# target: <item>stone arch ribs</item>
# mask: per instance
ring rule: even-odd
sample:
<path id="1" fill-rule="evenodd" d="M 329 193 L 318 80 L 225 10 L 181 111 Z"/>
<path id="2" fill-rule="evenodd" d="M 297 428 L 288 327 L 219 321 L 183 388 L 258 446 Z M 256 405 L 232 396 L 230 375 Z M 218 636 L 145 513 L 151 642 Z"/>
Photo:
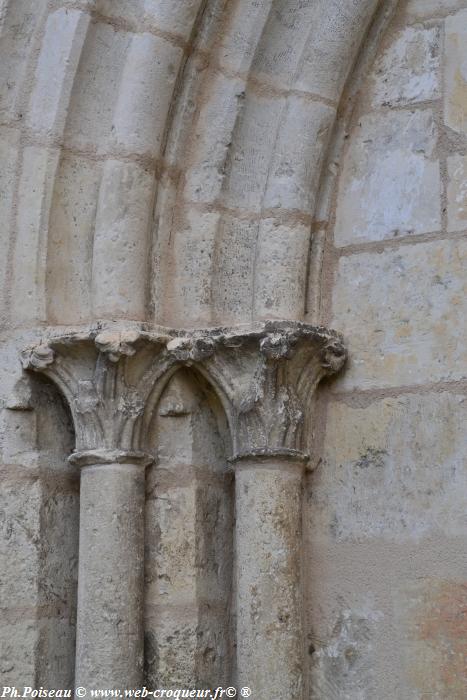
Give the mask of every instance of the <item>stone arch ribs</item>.
<path id="1" fill-rule="evenodd" d="M 68 401 L 75 425 L 76 449 L 69 459 L 81 467 L 80 536 L 77 637 L 76 684 L 86 687 L 142 687 L 143 677 L 144 470 L 154 459 L 148 452 L 147 426 L 167 379 L 177 367 L 193 367 L 208 379 L 226 410 L 233 446 L 232 462 L 236 473 L 237 541 L 237 682 L 254 687 L 260 697 L 268 698 L 272 682 L 277 700 L 301 696 L 301 607 L 299 590 L 300 498 L 311 403 L 314 390 L 321 378 L 340 370 L 347 356 L 340 336 L 332 331 L 295 322 L 266 322 L 244 327 L 186 331 L 114 323 L 58 334 L 51 332 L 40 345 L 25 349 L 22 358 L 25 369 L 43 373 L 55 382 Z"/>
<path id="2" fill-rule="evenodd" d="M 16 325 L 88 323 L 93 317 L 146 320 L 149 289 L 152 285 L 153 321 L 173 326 L 186 327 L 244 322 L 265 318 L 303 318 L 307 252 L 322 161 L 344 83 L 378 0 L 186 0 L 168 3 L 157 0 L 53 0 L 34 3 L 34 28 L 31 40 L 20 52 L 24 65 L 11 66 L 18 78 L 11 107 L 2 112 L 11 131 L 11 152 L 16 175 L 12 185 L 12 215 L 7 286 L 11 321 Z M 6 3 L 5 28 L 15 23 L 25 1 Z M 5 42 L 6 59 L 14 61 L 15 51 Z M 157 188 L 154 235 L 151 241 L 152 213 Z M 151 245 L 154 259 L 150 276 L 148 261 Z"/>
<path id="3" fill-rule="evenodd" d="M 14 95 L 5 88 L 8 104 L 1 103 L 2 126 L 8 127 L 8 152 L 15 175 L 11 184 L 12 229 L 5 232 L 5 247 L 10 240 L 9 258 L 6 262 L 9 317 L 14 325 L 89 323 L 94 316 L 145 320 L 149 281 L 150 233 L 155 191 L 173 93 L 190 46 L 191 34 L 206 0 L 163 2 L 152 0 L 39 0 L 8 0 L 3 5 L 2 17 L 5 36 L 0 55 L 10 65 L 9 78 L 14 84 Z"/>
<path id="4" fill-rule="evenodd" d="M 223 6 L 218 2 L 209 3 L 206 14 L 218 12 L 218 23 L 211 32 L 217 31 L 218 41 L 209 40 L 209 28 L 200 27 L 200 36 L 187 65 L 168 136 L 165 160 L 168 170 L 161 183 L 156 209 L 156 239 L 154 247 L 153 302 L 157 322 L 182 326 L 248 322 L 254 319 L 304 317 L 306 272 L 310 236 L 323 159 L 326 152 L 342 90 L 379 0 L 346 0 L 332 3 L 328 0 L 232 1 Z"/>

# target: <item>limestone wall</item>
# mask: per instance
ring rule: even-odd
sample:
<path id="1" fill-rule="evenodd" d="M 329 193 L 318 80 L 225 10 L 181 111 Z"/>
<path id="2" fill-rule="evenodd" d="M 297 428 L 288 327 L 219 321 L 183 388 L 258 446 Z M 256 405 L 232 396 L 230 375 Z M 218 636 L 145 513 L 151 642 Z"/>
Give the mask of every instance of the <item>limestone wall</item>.
<path id="1" fill-rule="evenodd" d="M 467 199 L 465 161 L 467 142 L 467 85 L 465 77 L 467 2 L 410 1 L 401 5 L 386 32 L 368 76 L 359 84 L 354 113 L 344 127 L 345 135 L 332 202 L 323 263 L 322 321 L 343 330 L 349 344 L 350 360 L 347 371 L 326 390 L 322 400 L 326 416 L 322 459 L 309 485 L 306 519 L 308 550 L 305 556 L 311 650 L 310 668 L 315 697 L 384 698 L 463 698 L 466 691 L 466 620 L 465 495 L 467 487 L 465 421 L 467 355 L 465 351 Z"/>
<path id="2" fill-rule="evenodd" d="M 74 426 L 64 399 L 49 381 L 24 373 L 19 358 L 21 349 L 65 328 L 88 329 L 103 321 L 138 322 L 182 328 L 229 326 L 277 319 L 321 324 L 344 333 L 350 357 L 343 375 L 321 385 L 307 442 L 314 470 L 304 480 L 302 560 L 304 696 L 324 700 L 463 699 L 467 692 L 465 415 L 467 355 L 464 345 L 467 245 L 467 0 L 0 0 L 0 528 L 0 678 L 5 684 L 72 688 L 74 675 L 80 476 L 65 460 L 74 447 Z M 185 367 L 169 381 L 148 425 L 147 444 L 160 461 L 147 471 L 145 578 L 145 681 L 151 685 L 227 684 L 236 674 L 234 496 L 231 470 L 232 438 L 219 397 L 197 372 Z"/>

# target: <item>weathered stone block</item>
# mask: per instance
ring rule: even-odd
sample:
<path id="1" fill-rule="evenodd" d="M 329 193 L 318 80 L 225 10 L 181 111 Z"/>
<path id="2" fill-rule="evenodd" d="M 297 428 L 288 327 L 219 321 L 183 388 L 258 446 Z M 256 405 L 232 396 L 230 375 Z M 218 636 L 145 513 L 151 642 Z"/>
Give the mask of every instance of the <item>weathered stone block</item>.
<path id="1" fill-rule="evenodd" d="M 467 260 L 467 241 L 444 241 L 406 245 L 395 250 L 386 250 L 381 253 L 364 253 L 341 258 L 334 295 L 334 309 L 332 325 L 344 333 L 349 345 L 350 363 L 339 384 L 346 389 L 404 385 L 464 378 L 467 373 L 467 355 L 464 327 L 467 285 L 465 275 Z"/>
<path id="2" fill-rule="evenodd" d="M 36 686 L 43 686 L 52 689 L 73 689 L 74 685 L 75 647 L 75 619 L 63 618 L 60 612 L 57 617 L 45 618 L 36 623 L 39 631 L 37 650 L 37 657 Z"/>
<path id="3" fill-rule="evenodd" d="M 212 257 L 212 252 L 219 222 L 221 218 L 220 212 L 200 212 L 193 209 L 182 213 L 179 219 L 177 229 L 173 234 L 173 256 L 169 263 L 171 267 L 165 290 L 166 310 L 167 315 L 176 325 L 189 327 L 195 323 L 199 325 L 210 323 L 212 313 L 211 306 L 211 279 L 213 262 Z M 193 276 L 193 269 L 197 270 L 197 274 Z"/>
<path id="4" fill-rule="evenodd" d="M 80 157 L 70 155 L 61 159 L 55 183 L 52 204 L 49 231 L 49 243 L 47 257 L 47 315 L 49 323 L 76 323 L 86 321 L 91 315 L 91 281 L 94 230 L 99 187 L 102 174 L 102 164 Z"/>
<path id="5" fill-rule="evenodd" d="M 401 588 L 399 611 L 397 620 L 400 632 L 406 638 L 405 645 L 406 651 L 405 662 L 406 672 L 414 692 L 413 697 L 429 697 L 435 700 L 464 700 L 467 680 L 465 662 L 467 655 L 467 588 L 465 577 L 450 570 L 443 577 L 432 572 Z"/>
<path id="6" fill-rule="evenodd" d="M 146 667 L 146 682 L 154 688 L 193 687 L 197 687 L 197 670 L 196 666 L 197 634 L 198 623 L 196 615 L 193 620 L 189 616 L 183 615 L 177 616 L 177 612 L 172 608 L 166 608 L 160 607 L 153 611 L 148 607 L 146 614 L 146 624 L 150 624 L 152 630 L 147 630 L 145 635 Z M 150 622 L 150 618 L 154 616 L 155 620 Z"/>
<path id="7" fill-rule="evenodd" d="M 260 0 L 253 3 L 238 3 L 232 6 L 230 21 L 230 31 L 219 37 L 219 52 L 222 57 L 222 64 L 230 71 L 246 74 L 254 58 L 258 40 L 263 30 L 270 11 L 270 3 L 266 0 Z"/>
<path id="8" fill-rule="evenodd" d="M 384 623 L 383 614 L 378 611 L 367 609 L 351 609 L 347 607 L 340 611 L 331 632 L 326 636 L 326 643 L 322 643 L 313 653 L 311 660 L 311 687 L 313 700 L 327 700 L 332 698 L 361 699 L 371 697 L 386 698 L 381 693 L 381 680 L 374 665 L 376 660 L 374 650 L 375 642 Z"/>
<path id="9" fill-rule="evenodd" d="M 421 20 L 443 15 L 450 12 L 454 12 L 465 7 L 465 0 L 408 0 L 406 7 L 406 11 L 409 20 Z"/>
<path id="10" fill-rule="evenodd" d="M 8 272 L 8 251 L 11 244 L 11 239 L 12 225 L 14 218 L 12 212 L 13 199 L 15 190 L 15 176 L 19 152 L 19 130 L 7 128 L 3 127 L 0 132 L 0 188 L 2 195 L 0 198 L 0 219 L 2 222 L 0 229 L 0 247 L 2 251 L 0 258 L 0 280 L 3 289 L 6 281 L 6 276 Z M 5 303 L 5 299 L 2 299 L 1 308 Z"/>
<path id="11" fill-rule="evenodd" d="M 149 245 L 149 233 L 155 185 L 154 173 L 149 169 L 136 163 L 114 159 L 105 161 L 100 187 L 95 222 L 92 287 L 93 301 L 93 313 L 98 317 L 117 317 L 144 318 L 146 303 L 145 281 L 147 277 Z"/>
<path id="12" fill-rule="evenodd" d="M 230 166 L 226 179 L 226 193 L 224 197 L 225 204 L 230 207 L 239 207 L 245 210 L 259 212 L 261 208 L 271 163 L 271 154 L 274 150 L 277 132 L 284 106 L 284 98 L 249 95 L 238 122 L 238 136 L 233 143 L 229 158 Z"/>
<path id="13" fill-rule="evenodd" d="M 11 319 L 15 323 L 45 320 L 46 243 L 46 232 L 48 226 L 53 190 L 59 159 L 59 149 L 28 146 L 23 151 L 22 174 L 19 186 L 19 196 L 23 204 L 18 210 L 16 219 L 17 231 L 13 263 Z"/>
<path id="14" fill-rule="evenodd" d="M 467 157 L 457 155 L 448 158 L 448 184 L 447 188 L 448 206 L 448 231 L 461 231 L 467 229 Z"/>
<path id="15" fill-rule="evenodd" d="M 338 102 L 343 88 L 359 49 L 359 43 L 354 40 L 368 24 L 376 5 L 375 0 L 362 0 L 358 2 L 331 3 L 327 0 L 316 0 L 309 4 L 310 29 L 294 82 L 295 88 L 307 91 L 328 99 Z M 338 52 L 334 49 L 339 46 Z"/>
<path id="16" fill-rule="evenodd" d="M 173 488 L 167 493 L 158 493 L 157 499 L 149 501 L 146 506 L 146 522 L 152 524 L 156 535 L 147 543 L 147 570 L 151 572 L 150 580 L 146 581 L 146 599 L 160 604 L 165 600 L 170 600 L 171 604 L 195 603 L 196 595 L 196 572 L 195 565 L 197 545 L 196 540 L 196 507 L 195 490 L 192 486 L 183 488 Z"/>
<path id="17" fill-rule="evenodd" d="M 183 56 L 183 51 L 179 46 L 175 46 L 164 39 L 146 33 L 141 35 L 132 35 L 124 67 L 113 118 L 110 145 L 117 151 L 129 152 L 158 157 L 162 148 L 168 111 L 170 107 L 179 66 Z"/>
<path id="18" fill-rule="evenodd" d="M 24 615 L 20 615 L 19 619 L 9 622 L 3 617 L 0 629 L 0 676 L 4 685 L 16 686 L 22 689 L 26 684 L 35 688 L 37 676 L 37 649 L 39 641 L 39 632 L 37 620 L 32 619 L 25 619 Z"/>
<path id="19" fill-rule="evenodd" d="M 186 168 L 186 152 L 180 152 L 178 166 L 186 169 L 184 194 L 187 199 L 196 202 L 211 202 L 220 196 L 230 159 L 229 150 L 232 139 L 232 134 L 238 115 L 239 108 L 244 100 L 244 82 L 239 79 L 219 75 L 214 76 L 200 106 L 193 135 L 189 145 L 190 157 Z"/>
<path id="20" fill-rule="evenodd" d="M 43 502 L 41 506 L 41 525 L 44 534 L 41 539 L 41 570 L 39 587 L 41 604 L 55 604 L 60 603 L 62 615 L 74 617 L 76 613 L 78 554 L 79 506 L 79 483 L 75 481 L 75 489 L 69 483 L 67 492 L 63 483 L 64 492 L 46 493 L 51 487 L 49 476 L 49 483 L 43 487 Z M 64 462 L 63 469 L 72 472 L 72 468 Z"/>
<path id="21" fill-rule="evenodd" d="M 287 99 L 282 117 L 282 124 L 278 132 L 273 160 L 270 167 L 263 204 L 264 208 L 275 208 L 313 212 L 318 181 L 321 170 L 321 163 L 330 138 L 336 110 L 318 102 L 308 102 L 292 95 Z"/>
<path id="22" fill-rule="evenodd" d="M 2 411 L 0 415 L 1 436 L 0 445 L 2 459 L 5 464 L 12 465 L 17 465 L 22 469 L 36 469 L 38 455 L 36 450 L 37 446 L 37 434 L 36 427 L 37 416 L 35 412 L 31 410 L 11 410 L 7 408 Z"/>
<path id="23" fill-rule="evenodd" d="M 39 482 L 19 480 L 17 484 L 9 481 L 2 483 L 0 509 L 0 521 L 1 529 L 0 554 L 2 565 L 0 572 L 0 597 L 3 606 L 17 609 L 17 620 L 34 617 L 33 609 L 38 603 L 38 578 L 40 565 L 41 525 L 40 517 L 42 498 L 42 489 Z"/>
<path id="24" fill-rule="evenodd" d="M 105 146 L 105 142 L 112 134 L 112 121 L 127 51 L 132 35 L 126 32 L 119 31 L 107 24 L 91 24 L 83 49 L 70 102 L 65 132 L 67 144 L 80 149 L 94 149 Z"/>
<path id="25" fill-rule="evenodd" d="M 88 14 L 75 10 L 60 9 L 56 12 L 50 14 L 47 21 L 35 75 L 34 88 L 31 96 L 27 118 L 27 124 L 30 128 L 52 135 L 61 136 L 66 120 L 70 96 L 78 63 L 89 25 L 90 18 Z"/>
<path id="26" fill-rule="evenodd" d="M 15 0 L 15 3 L 2 3 L 0 35 L 0 60 L 2 68 L 0 80 L 0 118 L 2 122 L 13 120 L 21 123 L 23 116 L 23 97 L 24 81 L 28 79 L 29 58 L 34 46 L 34 34 L 42 24 L 43 18 L 47 10 L 47 0 L 38 0 L 33 5 L 27 0 Z"/>
<path id="27" fill-rule="evenodd" d="M 145 15 L 145 24 L 149 24 L 153 25 L 163 32 L 168 32 L 176 39 L 184 40 L 188 41 L 200 7 L 206 10 L 209 8 L 203 8 L 201 0 L 191 0 L 188 2 L 185 0 L 143 0 L 143 4 Z M 131 11 L 131 7 L 126 3 L 127 8 Z"/>
<path id="28" fill-rule="evenodd" d="M 368 96 L 373 107 L 386 106 L 397 106 L 435 99 L 439 96 L 439 31 L 437 27 L 426 28 L 418 27 L 406 27 L 389 40 L 386 47 L 375 62 L 370 79 L 370 88 Z"/>
<path id="29" fill-rule="evenodd" d="M 463 393 L 432 393 L 422 394 L 409 394 L 372 400 L 361 405 L 357 402 L 332 401 L 329 406 L 323 463 L 313 478 L 313 496 L 309 506 L 313 532 L 328 533 L 330 538 L 341 541 L 381 538 L 392 541 L 417 540 L 432 535 L 462 536 L 465 528 L 465 509 L 464 494 L 467 487 L 467 468 L 464 457 L 467 447 L 467 438 L 464 427 L 467 419 L 467 395 Z"/>
<path id="30" fill-rule="evenodd" d="M 258 221 L 243 219 L 237 216 L 226 214 L 222 218 L 218 228 L 217 247 L 217 256 L 218 263 L 215 268 L 213 283 L 213 292 L 215 311 L 215 322 L 233 324 L 244 319 L 253 295 L 253 271 L 254 261 L 252 252 L 258 229 Z"/>
<path id="31" fill-rule="evenodd" d="M 435 231 L 440 228 L 440 181 L 439 166 L 436 155 L 437 130 L 431 110 L 407 111 L 388 113 L 379 113 L 362 116 L 352 134 L 348 150 L 345 155 L 340 183 L 335 236 L 338 245 L 345 245 L 370 240 L 381 240 L 402 235 Z"/>
<path id="32" fill-rule="evenodd" d="M 446 125 L 458 133 L 467 136 L 467 8 L 446 19 L 445 31 L 444 108 L 445 121 Z"/>
<path id="33" fill-rule="evenodd" d="M 256 318 L 300 319 L 303 309 L 299 302 L 304 298 L 306 279 L 306 265 L 302 264 L 307 260 L 309 249 L 309 224 L 298 222 L 293 222 L 282 224 L 273 219 L 265 218 L 260 223 L 256 248 L 255 303 L 254 311 Z M 275 269 L 275 275 L 270 274 L 271 269 Z"/>

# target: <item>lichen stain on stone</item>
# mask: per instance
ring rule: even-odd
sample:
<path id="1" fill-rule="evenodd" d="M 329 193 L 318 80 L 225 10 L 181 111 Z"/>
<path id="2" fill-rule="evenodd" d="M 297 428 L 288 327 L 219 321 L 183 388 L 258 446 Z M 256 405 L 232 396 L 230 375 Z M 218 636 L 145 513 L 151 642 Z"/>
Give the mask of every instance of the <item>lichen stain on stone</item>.
<path id="1" fill-rule="evenodd" d="M 373 686 L 373 673 L 368 664 L 368 656 L 371 652 L 372 644 L 372 638 L 375 632 L 375 626 L 382 617 L 382 613 L 375 611 L 361 611 L 344 609 L 340 613 L 327 643 L 319 648 L 315 647 L 311 658 L 312 696 L 313 700 L 331 700 L 345 698 L 356 698 L 371 697 L 364 694 Z"/>
<path id="2" fill-rule="evenodd" d="M 417 673 L 414 679 L 418 687 L 430 697 L 448 698 L 452 700 L 465 700 L 467 683 L 467 583 L 448 581 L 435 581 L 426 589 L 416 615 L 415 627 L 417 640 L 423 643 L 418 653 L 421 663 L 416 665 Z M 427 659 L 430 667 L 428 675 L 424 673 Z M 432 654 L 426 655 L 426 645 L 430 650 Z M 431 680 L 427 688 L 427 678 Z M 432 695 L 436 691 L 440 695 Z"/>
<path id="3" fill-rule="evenodd" d="M 369 447 L 366 451 L 355 463 L 355 467 L 360 469 L 375 468 L 384 468 L 385 464 L 385 458 L 387 455 L 387 451 L 383 449 L 373 448 Z"/>

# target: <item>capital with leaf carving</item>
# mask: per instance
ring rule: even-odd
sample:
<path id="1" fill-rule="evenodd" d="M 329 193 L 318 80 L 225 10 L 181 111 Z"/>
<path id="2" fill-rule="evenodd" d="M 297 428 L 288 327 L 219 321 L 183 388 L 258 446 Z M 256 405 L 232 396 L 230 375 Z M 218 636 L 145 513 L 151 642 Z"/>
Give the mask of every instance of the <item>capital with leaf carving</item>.
<path id="1" fill-rule="evenodd" d="M 285 452 L 299 456 L 306 452 L 307 434 L 311 427 L 313 394 L 320 380 L 339 371 L 345 362 L 346 354 L 342 338 L 336 332 L 298 322 L 271 321 L 245 326 L 184 331 L 136 324 L 98 324 L 85 329 L 72 329 L 63 333 L 50 332 L 40 344 L 22 351 L 22 361 L 25 369 L 43 373 L 56 383 L 70 407 L 76 431 L 76 450 L 109 450 L 135 453 L 147 449 L 146 441 L 151 415 L 164 384 L 176 368 L 182 366 L 195 368 L 210 382 L 222 401 L 231 428 L 235 457 Z"/>

